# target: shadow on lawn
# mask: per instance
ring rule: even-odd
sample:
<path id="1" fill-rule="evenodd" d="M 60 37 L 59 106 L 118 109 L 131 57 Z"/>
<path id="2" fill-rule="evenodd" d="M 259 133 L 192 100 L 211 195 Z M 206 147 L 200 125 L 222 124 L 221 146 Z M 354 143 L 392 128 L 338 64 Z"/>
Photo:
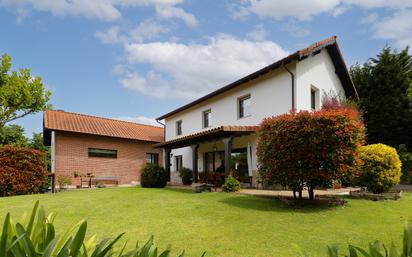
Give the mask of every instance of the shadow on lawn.
<path id="1" fill-rule="evenodd" d="M 227 197 L 219 201 L 225 204 L 245 209 L 249 209 L 261 211 L 278 212 L 288 212 L 292 211 L 306 213 L 310 213 L 326 211 L 331 210 L 338 208 L 342 208 L 344 206 L 331 205 L 318 202 L 317 201 L 313 202 L 308 200 L 298 201 L 292 201 L 290 200 L 286 201 L 282 200 L 272 197 L 266 197 L 234 195 Z"/>

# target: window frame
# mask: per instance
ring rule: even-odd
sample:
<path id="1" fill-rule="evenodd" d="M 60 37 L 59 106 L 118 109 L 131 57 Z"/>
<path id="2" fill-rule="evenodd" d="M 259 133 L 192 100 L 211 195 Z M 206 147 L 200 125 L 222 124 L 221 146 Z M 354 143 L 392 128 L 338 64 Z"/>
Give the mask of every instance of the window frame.
<path id="1" fill-rule="evenodd" d="M 238 119 L 246 118 L 252 116 L 251 113 L 251 94 L 246 94 L 246 95 L 239 97 L 238 96 L 237 103 L 237 113 Z M 248 100 L 250 101 L 249 108 L 249 114 L 245 115 L 245 110 L 243 102 L 246 100 Z"/>
<path id="2" fill-rule="evenodd" d="M 146 151 L 145 160 L 146 164 L 160 165 L 159 164 L 159 153 L 147 152 Z M 148 161 L 148 156 L 150 156 L 150 161 Z"/>
<path id="3" fill-rule="evenodd" d="M 183 167 L 183 155 L 176 155 L 175 157 L 174 155 L 175 166 L 175 170 L 176 172 L 181 170 Z M 179 169 L 178 165 L 180 159 L 180 166 L 181 166 Z"/>
<path id="4" fill-rule="evenodd" d="M 315 111 L 319 110 L 319 89 L 316 87 L 312 85 L 311 84 L 310 91 L 310 110 Z"/>
<path id="5" fill-rule="evenodd" d="M 183 134 L 182 124 L 183 124 L 182 120 L 178 120 L 177 122 L 176 120 L 176 136 L 179 136 Z"/>
<path id="6" fill-rule="evenodd" d="M 88 147 L 88 158 L 102 158 L 117 159 L 118 157 L 118 151 L 114 149 L 108 149 L 98 148 Z M 111 156 L 110 153 L 106 153 L 100 152 L 102 153 L 96 153 L 96 150 L 99 151 L 105 151 L 113 153 L 112 154 Z M 95 152 L 93 152 L 94 150 Z"/>
<path id="7" fill-rule="evenodd" d="M 202 112 L 202 128 L 210 128 L 211 126 L 211 113 L 212 115 L 211 109 L 207 109 Z M 206 114 L 210 114 L 209 115 L 207 122 L 207 126 L 206 124 L 206 120 L 205 117 Z"/>

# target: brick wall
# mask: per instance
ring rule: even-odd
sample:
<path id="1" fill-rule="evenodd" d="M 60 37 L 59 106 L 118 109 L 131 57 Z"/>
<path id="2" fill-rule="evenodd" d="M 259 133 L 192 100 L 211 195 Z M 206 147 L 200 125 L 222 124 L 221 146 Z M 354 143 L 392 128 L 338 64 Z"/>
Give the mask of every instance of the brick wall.
<path id="1" fill-rule="evenodd" d="M 55 131 L 55 165 L 56 177 L 63 174 L 72 178 L 72 185 L 80 185 L 80 180 L 73 177 L 74 172 L 82 173 L 84 174 L 90 172 L 97 176 L 118 176 L 120 184 L 129 184 L 133 181 L 140 182 L 140 172 L 145 164 L 146 153 L 159 153 L 159 165 L 163 163 L 162 149 L 156 149 L 152 147 L 153 143 L 101 136 L 87 135 L 75 133 Z M 88 148 L 96 148 L 117 150 L 117 159 L 112 158 L 92 157 L 88 157 Z"/>

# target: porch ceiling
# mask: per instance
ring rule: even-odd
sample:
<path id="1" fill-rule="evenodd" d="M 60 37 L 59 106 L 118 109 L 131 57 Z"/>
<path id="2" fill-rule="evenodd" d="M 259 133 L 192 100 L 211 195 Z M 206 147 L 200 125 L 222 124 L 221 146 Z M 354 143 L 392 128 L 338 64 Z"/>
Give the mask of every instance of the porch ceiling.
<path id="1" fill-rule="evenodd" d="M 257 132 L 258 126 L 221 126 L 207 130 L 178 138 L 168 141 L 161 143 L 154 144 L 153 146 L 157 148 L 167 148 L 171 149 L 183 147 L 215 140 L 217 140 L 232 136 L 236 136 L 249 135 Z"/>

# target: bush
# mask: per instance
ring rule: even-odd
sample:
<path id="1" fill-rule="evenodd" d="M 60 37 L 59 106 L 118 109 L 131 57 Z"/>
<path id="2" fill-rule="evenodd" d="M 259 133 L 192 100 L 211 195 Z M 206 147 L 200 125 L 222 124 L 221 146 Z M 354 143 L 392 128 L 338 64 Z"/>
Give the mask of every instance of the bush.
<path id="1" fill-rule="evenodd" d="M 357 184 L 366 188 L 373 193 L 382 193 L 388 191 L 393 186 L 400 182 L 401 172 L 401 162 L 395 148 L 382 144 L 372 144 L 360 148 L 359 152 L 363 163 L 360 167 L 358 180 Z"/>
<path id="2" fill-rule="evenodd" d="M 222 190 L 226 192 L 236 192 L 240 190 L 240 182 L 235 178 L 231 176 L 230 176 L 226 178 L 224 183 L 222 187 Z"/>
<path id="3" fill-rule="evenodd" d="M 0 196 L 6 196 L 36 193 L 40 192 L 48 182 L 46 161 L 45 157 L 45 153 L 37 150 L 28 149 L 9 146 L 0 147 Z"/>
<path id="4" fill-rule="evenodd" d="M 39 204 L 37 201 L 29 218 L 29 219 L 14 223 L 11 218 L 9 213 L 6 215 L 1 232 L 0 239 L 0 256 L 17 257 L 24 257 L 28 256 L 37 257 L 48 257 L 52 256 L 65 257 L 73 256 L 80 257 L 92 256 L 99 257 L 109 257 L 113 256 L 122 257 L 170 257 L 170 248 L 160 251 L 154 244 L 152 236 L 141 248 L 138 243 L 126 249 L 126 244 L 115 249 L 124 232 L 111 240 L 105 239 L 98 242 L 95 235 L 86 240 L 87 224 L 84 220 L 69 228 L 66 233 L 60 235 L 55 231 L 55 227 L 53 223 L 55 215 L 52 213 L 47 215 L 42 207 L 39 208 Z M 98 238 L 104 238 L 102 235 Z M 180 256 L 179 257 L 183 256 L 183 252 Z"/>
<path id="5" fill-rule="evenodd" d="M 166 172 L 163 167 L 153 164 L 146 164 L 141 174 L 141 183 L 142 187 L 155 188 L 162 188 L 166 186 L 167 182 L 167 176 Z"/>
<path id="6" fill-rule="evenodd" d="M 71 185 L 71 178 L 67 176 L 63 175 L 59 175 L 57 179 L 57 180 L 59 187 L 60 190 L 67 189 L 68 185 Z"/>
<path id="7" fill-rule="evenodd" d="M 259 176 L 269 184 L 280 184 L 293 190 L 295 198 L 298 191 L 300 199 L 304 187 L 308 188 L 310 198 L 314 199 L 314 189 L 318 186 L 326 186 L 334 180 L 340 180 L 351 176 L 359 162 L 358 149 L 364 142 L 365 130 L 358 111 L 354 108 L 330 108 L 314 112 L 304 111 L 290 113 L 264 119 L 259 128 L 258 137 L 257 156 L 259 164 Z"/>
<path id="8" fill-rule="evenodd" d="M 188 185 L 192 184 L 192 182 L 193 174 L 191 169 L 184 167 L 179 171 L 179 174 L 182 180 L 182 182 L 184 185 Z"/>

